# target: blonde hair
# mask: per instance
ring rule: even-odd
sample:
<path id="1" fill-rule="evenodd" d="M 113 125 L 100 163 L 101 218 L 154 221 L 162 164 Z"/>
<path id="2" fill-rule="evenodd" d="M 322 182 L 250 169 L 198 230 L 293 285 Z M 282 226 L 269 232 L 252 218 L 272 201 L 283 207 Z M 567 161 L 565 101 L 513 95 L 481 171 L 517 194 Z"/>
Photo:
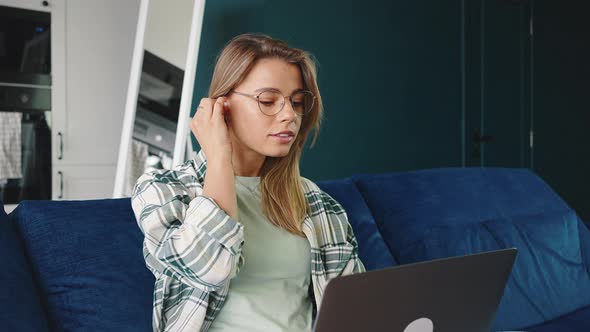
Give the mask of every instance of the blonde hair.
<path id="1" fill-rule="evenodd" d="M 244 80 L 258 60 L 266 58 L 280 59 L 299 67 L 302 75 L 304 88 L 312 92 L 316 96 L 316 100 L 311 111 L 303 116 L 299 132 L 288 154 L 283 157 L 266 157 L 260 172 L 260 186 L 262 202 L 262 211 L 272 224 L 282 228 L 293 234 L 305 237 L 301 226 L 306 215 L 311 213 L 300 177 L 299 161 L 308 135 L 312 128 L 316 130 L 311 145 L 313 147 L 317 138 L 323 114 L 323 106 L 317 83 L 316 65 L 310 54 L 303 50 L 291 47 L 281 40 L 274 39 L 267 35 L 258 33 L 247 33 L 236 36 L 228 42 L 217 58 L 212 79 L 209 90 L 209 98 L 217 98 L 227 94 Z"/>

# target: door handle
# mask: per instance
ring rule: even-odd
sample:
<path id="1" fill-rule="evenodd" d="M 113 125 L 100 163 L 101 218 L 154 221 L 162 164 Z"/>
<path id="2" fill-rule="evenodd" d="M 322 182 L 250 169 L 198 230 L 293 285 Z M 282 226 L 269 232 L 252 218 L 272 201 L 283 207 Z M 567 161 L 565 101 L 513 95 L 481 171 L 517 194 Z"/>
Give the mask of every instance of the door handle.
<path id="1" fill-rule="evenodd" d="M 60 176 L 60 195 L 59 193 L 58 199 L 62 199 L 63 197 L 63 173 L 62 171 L 58 171 L 58 175 Z"/>
<path id="2" fill-rule="evenodd" d="M 59 153 L 58 160 L 62 160 L 63 158 L 63 134 L 60 132 L 58 132 L 58 134 L 60 142 L 59 149 Z"/>
<path id="3" fill-rule="evenodd" d="M 482 135 L 478 132 L 476 132 L 473 137 L 473 141 L 477 143 L 485 143 L 493 141 L 495 138 L 494 136 L 490 135 Z"/>

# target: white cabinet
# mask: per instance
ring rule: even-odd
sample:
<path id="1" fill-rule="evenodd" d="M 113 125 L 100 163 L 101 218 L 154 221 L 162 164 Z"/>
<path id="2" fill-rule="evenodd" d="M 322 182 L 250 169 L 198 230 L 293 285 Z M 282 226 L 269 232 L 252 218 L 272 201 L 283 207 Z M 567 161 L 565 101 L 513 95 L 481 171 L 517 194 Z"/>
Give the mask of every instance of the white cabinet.
<path id="1" fill-rule="evenodd" d="M 48 12 L 50 16 L 51 84 L 51 104 L 47 119 L 52 143 L 43 148 L 51 149 L 51 161 L 47 160 L 43 167 L 51 177 L 51 200 L 63 199 L 67 200 L 112 198 L 130 72 L 132 56 L 139 13 L 140 0 L 103 0 L 99 1 L 85 0 L 0 0 L 0 5 L 41 12 Z M 23 197 L 11 199 L 5 210 L 12 210 L 16 205 L 11 203 L 33 198 Z M 19 25 L 14 25 L 14 29 L 24 29 Z"/>
<path id="2" fill-rule="evenodd" d="M 112 196 L 123 118 L 140 0 L 103 0 L 99 1 L 83 0 L 49 0 L 52 14 L 52 148 L 53 199 L 84 199 L 107 198 Z"/>
<path id="3" fill-rule="evenodd" d="M 53 199 L 58 200 L 62 199 L 67 200 L 79 200 L 105 198 L 111 197 L 114 184 L 116 165 L 98 166 L 61 165 L 54 168 L 52 177 L 53 181 Z"/>

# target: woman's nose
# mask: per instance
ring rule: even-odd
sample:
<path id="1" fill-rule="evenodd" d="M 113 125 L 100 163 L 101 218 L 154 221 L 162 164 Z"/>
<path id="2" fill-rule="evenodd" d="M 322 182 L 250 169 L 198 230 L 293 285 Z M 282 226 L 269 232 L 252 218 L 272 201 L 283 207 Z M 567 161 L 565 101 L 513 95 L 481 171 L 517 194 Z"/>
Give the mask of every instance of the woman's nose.
<path id="1" fill-rule="evenodd" d="M 285 102 L 284 109 L 279 114 L 283 113 L 282 117 L 283 116 L 286 116 L 288 113 L 289 118 L 297 117 L 299 114 L 295 111 L 291 101 L 290 100 L 286 100 Z"/>

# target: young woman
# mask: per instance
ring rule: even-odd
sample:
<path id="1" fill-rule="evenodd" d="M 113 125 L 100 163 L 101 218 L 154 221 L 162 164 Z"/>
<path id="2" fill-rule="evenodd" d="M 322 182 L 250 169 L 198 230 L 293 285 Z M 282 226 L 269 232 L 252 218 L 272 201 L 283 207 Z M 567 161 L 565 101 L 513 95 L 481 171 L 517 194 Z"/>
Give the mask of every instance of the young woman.
<path id="1" fill-rule="evenodd" d="M 359 258 L 357 242 L 342 206 L 310 180 L 300 175 L 299 162 L 306 139 L 311 129 L 315 129 L 313 144 L 317 136 L 322 116 L 322 103 L 317 84 L 315 64 L 306 52 L 263 34 L 244 34 L 231 39 L 218 57 L 209 91 L 210 98 L 202 98 L 190 126 L 201 147 L 195 158 L 170 170 L 162 169 L 143 174 L 138 180 L 132 196 L 132 206 L 139 225 L 145 237 L 143 251 L 147 267 L 156 277 L 153 301 L 153 331 L 310 331 L 326 285 L 331 278 L 366 271 Z"/>

